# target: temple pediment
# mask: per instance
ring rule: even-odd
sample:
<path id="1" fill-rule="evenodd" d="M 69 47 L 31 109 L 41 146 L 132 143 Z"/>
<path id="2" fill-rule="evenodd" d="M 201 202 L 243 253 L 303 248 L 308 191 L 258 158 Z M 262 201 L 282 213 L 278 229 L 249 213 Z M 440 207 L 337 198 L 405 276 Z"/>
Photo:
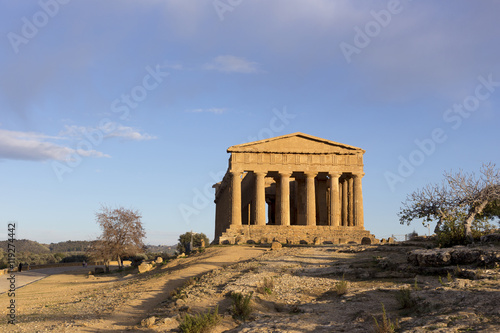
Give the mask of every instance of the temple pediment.
<path id="1" fill-rule="evenodd" d="M 348 145 L 327 140 L 298 132 L 296 133 L 290 134 L 262 140 L 228 147 L 227 153 L 238 152 L 253 152 L 257 153 L 261 152 L 272 153 L 294 153 L 317 154 L 365 154 L 363 149 Z"/>

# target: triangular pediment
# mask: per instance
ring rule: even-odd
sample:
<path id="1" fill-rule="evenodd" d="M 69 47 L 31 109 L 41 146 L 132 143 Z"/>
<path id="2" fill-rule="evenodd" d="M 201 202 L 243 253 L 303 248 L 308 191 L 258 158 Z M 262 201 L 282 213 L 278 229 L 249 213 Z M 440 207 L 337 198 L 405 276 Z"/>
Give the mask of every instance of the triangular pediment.
<path id="1" fill-rule="evenodd" d="M 286 153 L 324 154 L 350 154 L 365 153 L 363 149 L 327 140 L 298 132 L 291 134 L 285 135 L 258 141 L 232 146 L 227 149 L 228 153 L 237 152 L 249 152 Z"/>

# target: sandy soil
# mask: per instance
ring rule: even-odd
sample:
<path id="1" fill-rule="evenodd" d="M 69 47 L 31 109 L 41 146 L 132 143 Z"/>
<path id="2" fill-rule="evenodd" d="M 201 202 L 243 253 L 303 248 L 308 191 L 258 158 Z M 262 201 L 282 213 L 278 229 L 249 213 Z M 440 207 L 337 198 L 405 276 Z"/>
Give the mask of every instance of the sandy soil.
<path id="1" fill-rule="evenodd" d="M 8 325 L 6 317 L 8 304 L 10 299 L 6 293 L 0 296 L 2 319 L 0 323 L 0 331 L 17 332 L 120 332 L 139 323 L 156 306 L 167 298 L 174 289 L 184 284 L 186 280 L 225 265 L 229 265 L 258 256 L 263 253 L 264 249 L 247 247 L 227 248 L 208 248 L 204 253 L 181 259 L 177 259 L 152 271 L 140 275 L 136 274 L 118 273 L 106 276 L 89 277 L 88 270 L 80 269 L 50 276 L 22 288 L 16 291 L 16 325 Z"/>
<path id="2" fill-rule="evenodd" d="M 0 294 L 7 292 L 10 288 L 10 283 L 8 279 L 10 278 L 12 273 L 15 277 L 15 284 L 16 288 L 21 288 L 27 285 L 40 280 L 47 277 L 51 275 L 63 273 L 68 272 L 81 271 L 82 273 L 86 273 L 90 270 L 93 270 L 95 266 L 88 266 L 87 268 L 83 268 L 77 266 L 73 267 L 63 267 L 45 268 L 33 270 L 19 272 L 15 272 L 3 275 L 0 275 Z"/>

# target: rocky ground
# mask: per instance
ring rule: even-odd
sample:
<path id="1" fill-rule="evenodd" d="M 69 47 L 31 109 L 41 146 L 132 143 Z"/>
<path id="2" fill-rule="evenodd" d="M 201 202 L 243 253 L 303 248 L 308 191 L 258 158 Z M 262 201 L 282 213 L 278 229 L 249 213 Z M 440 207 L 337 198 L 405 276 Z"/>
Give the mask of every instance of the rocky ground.
<path id="1" fill-rule="evenodd" d="M 413 332 L 452 332 L 473 331 L 500 332 L 500 308 L 498 304 L 500 297 L 500 270 L 494 265 L 490 268 L 443 266 L 438 272 L 437 267 L 417 267 L 407 264 L 407 253 L 413 247 L 393 246 L 349 246 L 345 247 L 293 247 L 269 252 L 248 262 L 236 264 L 210 273 L 182 289 L 174 299 L 156 309 L 155 316 L 159 318 L 182 318 L 185 312 L 198 313 L 217 306 L 225 319 L 218 331 L 243 332 L 369 332 L 375 330 L 374 317 L 381 321 L 383 304 L 389 317 L 399 323 L 400 331 Z M 242 322 L 231 319 L 231 303 L 229 295 L 233 292 L 248 293 L 253 292 L 253 313 L 250 320 Z M 410 299 L 414 304 L 403 308 L 396 298 L 402 287 L 410 291 Z M 347 293 L 338 296 L 336 286 L 343 279 L 348 282 Z M 274 286 L 270 292 L 258 292 L 265 279 L 272 280 Z M 152 326 L 158 332 L 168 331 L 163 320 Z M 478 272 L 472 279 L 459 277 L 468 271 Z M 440 279 L 436 272 L 443 274 Z"/>
<path id="2" fill-rule="evenodd" d="M 399 323 L 399 331 L 410 332 L 500 332 L 500 268 L 500 248 L 492 246 L 427 251 L 428 243 L 418 242 L 408 244 L 362 246 L 358 245 L 303 247 L 286 247 L 273 251 L 268 248 L 234 247 L 217 247 L 208 249 L 205 253 L 186 259 L 179 259 L 145 274 L 116 275 L 89 279 L 84 276 L 77 276 L 62 289 L 53 289 L 44 294 L 41 290 L 50 289 L 50 278 L 37 282 L 40 292 L 34 292 L 16 328 L 20 332 L 54 331 L 63 332 L 177 332 L 180 320 L 187 314 L 205 313 L 216 308 L 223 318 L 213 332 L 374 332 L 375 318 L 382 323 L 382 304 L 390 321 Z M 231 292 L 246 295 L 252 293 L 252 313 L 247 321 L 232 319 Z M 192 271 L 196 265 L 206 264 L 209 259 L 215 267 Z M 131 320 L 120 322 L 117 317 L 130 312 Z M 343 280 L 347 285 L 345 293 L 339 292 Z M 0 302 L 7 302 L 2 294 Z M 242 255 L 243 250 L 253 252 Z"/>

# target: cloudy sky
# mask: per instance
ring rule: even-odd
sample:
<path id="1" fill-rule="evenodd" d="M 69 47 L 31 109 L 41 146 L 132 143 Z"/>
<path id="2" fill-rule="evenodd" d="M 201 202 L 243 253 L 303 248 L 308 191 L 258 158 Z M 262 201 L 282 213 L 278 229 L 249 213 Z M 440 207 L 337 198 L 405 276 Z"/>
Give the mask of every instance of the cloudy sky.
<path id="1" fill-rule="evenodd" d="M 213 239 L 214 221 L 213 185 L 226 172 L 229 146 L 279 135 L 301 132 L 366 149 L 364 182 L 365 226 L 379 238 L 413 231 L 426 232 L 419 222 L 409 228 L 398 225 L 397 209 L 410 191 L 441 179 L 445 170 L 478 170 L 483 162 L 500 163 L 499 141 L 500 63 L 498 1 L 365 1 L 291 0 L 127 1 L 57 0 L 17 1 L 1 0 L 0 25 L 0 212 L 0 236 L 5 240 L 8 221 L 17 221 L 17 237 L 44 242 L 93 239 L 100 233 L 94 218 L 101 205 L 120 206 L 141 210 L 149 244 L 174 244 L 179 234 L 189 230 L 203 232 Z"/>

